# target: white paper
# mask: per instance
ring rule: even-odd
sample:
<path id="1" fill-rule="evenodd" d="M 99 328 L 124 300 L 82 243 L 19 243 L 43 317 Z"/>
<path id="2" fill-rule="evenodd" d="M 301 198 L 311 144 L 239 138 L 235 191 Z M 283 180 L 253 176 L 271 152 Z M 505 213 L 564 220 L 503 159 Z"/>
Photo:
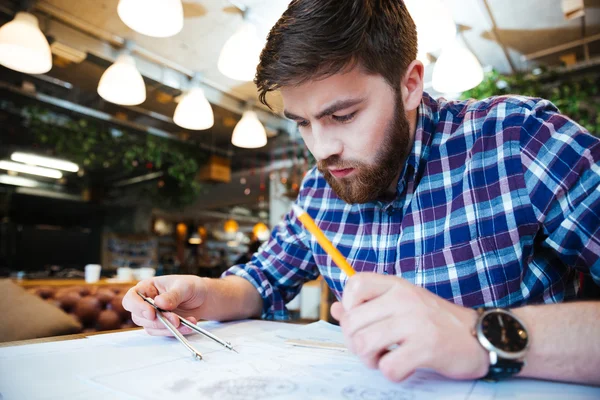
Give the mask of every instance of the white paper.
<path id="1" fill-rule="evenodd" d="M 199 362 L 187 357 L 142 368 L 137 368 L 94 376 L 92 380 L 109 388 L 146 399 L 179 399 L 188 397 L 225 400 L 250 399 L 330 399 L 334 398 L 359 399 L 466 399 L 473 386 L 474 382 L 456 382 L 445 379 L 431 372 L 421 371 L 403 383 L 395 384 L 386 380 L 379 371 L 366 369 L 355 356 L 328 350 L 297 348 L 286 345 L 280 332 L 274 332 L 236 341 L 235 347 L 239 354 L 222 349 L 203 352 L 204 360 Z"/>
<path id="2" fill-rule="evenodd" d="M 231 342 L 240 354 L 230 351 L 200 335 L 189 335 L 188 340 L 205 356 L 203 361 L 194 361 L 188 351 L 174 338 L 149 336 L 142 330 L 95 336 L 86 339 L 4 348 L 0 348 L 0 399 L 40 399 L 47 400 L 70 399 L 180 399 L 184 398 L 229 400 L 246 399 L 343 399 L 347 400 L 380 399 L 451 399 L 484 400 L 516 398 L 531 399 L 600 399 L 600 388 L 529 380 L 514 380 L 493 384 L 474 381 L 450 381 L 430 371 L 419 371 L 406 381 L 398 384 L 387 381 L 379 371 L 367 369 L 352 354 L 338 351 L 290 346 L 284 342 L 291 338 L 340 344 L 344 341 L 339 327 L 324 322 L 304 326 L 263 321 L 241 321 L 227 324 L 209 322 L 201 323 L 204 328 Z"/>

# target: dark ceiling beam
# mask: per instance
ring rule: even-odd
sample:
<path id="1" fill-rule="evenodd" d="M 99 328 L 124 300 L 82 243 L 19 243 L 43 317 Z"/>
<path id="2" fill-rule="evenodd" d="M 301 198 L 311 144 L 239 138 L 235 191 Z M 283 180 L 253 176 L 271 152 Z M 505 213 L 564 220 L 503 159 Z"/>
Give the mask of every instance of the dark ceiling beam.
<path id="1" fill-rule="evenodd" d="M 5 82 L 0 82 L 0 89 L 4 89 L 23 96 L 35 99 L 43 103 L 49 104 L 65 110 L 74 112 L 103 121 L 109 122 L 116 126 L 119 126 L 124 128 L 146 133 L 156 136 L 178 141 L 182 141 L 177 136 L 163 130 L 129 121 L 125 121 L 117 118 L 110 114 L 54 97 L 39 93 L 32 93 L 11 85 Z M 229 157 L 233 156 L 232 150 L 225 150 L 219 147 L 210 146 L 200 143 L 189 144 L 195 146 L 212 153 Z"/>
<path id="2" fill-rule="evenodd" d="M 600 41 L 600 33 L 569 42 L 531 53 L 523 55 L 522 58 L 523 60 L 527 61 L 558 53 L 562 51 L 570 49 L 576 47 L 583 46 L 591 42 Z"/>
<path id="3" fill-rule="evenodd" d="M 510 56 L 506 47 L 502 41 L 501 41 L 497 32 L 497 24 L 490 6 L 488 0 L 480 0 L 482 1 L 486 11 L 491 23 L 491 28 L 490 32 L 494 40 L 500 47 L 509 65 L 510 69 L 510 73 L 512 74 L 518 70 L 515 66 Z"/>

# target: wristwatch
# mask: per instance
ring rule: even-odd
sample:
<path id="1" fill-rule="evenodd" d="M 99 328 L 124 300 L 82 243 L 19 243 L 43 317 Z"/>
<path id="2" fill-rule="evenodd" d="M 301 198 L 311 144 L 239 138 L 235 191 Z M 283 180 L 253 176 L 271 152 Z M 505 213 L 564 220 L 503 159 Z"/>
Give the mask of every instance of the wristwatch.
<path id="1" fill-rule="evenodd" d="M 479 316 L 473 333 L 481 344 L 489 353 L 490 366 L 488 374 L 482 379 L 492 381 L 496 381 L 510 377 L 520 372 L 525 363 L 524 361 L 529 345 L 529 336 L 527 330 L 524 325 L 512 312 L 507 309 L 499 308 L 481 308 L 477 310 Z"/>

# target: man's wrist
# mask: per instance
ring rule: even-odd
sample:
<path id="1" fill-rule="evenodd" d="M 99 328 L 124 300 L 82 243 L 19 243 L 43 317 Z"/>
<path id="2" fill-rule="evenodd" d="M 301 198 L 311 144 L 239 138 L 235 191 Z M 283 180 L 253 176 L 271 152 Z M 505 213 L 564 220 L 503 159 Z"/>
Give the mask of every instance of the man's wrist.
<path id="1" fill-rule="evenodd" d="M 474 358 L 475 362 L 475 366 L 473 379 L 478 379 L 483 377 L 487 375 L 489 370 L 490 364 L 490 360 L 489 351 L 482 346 L 477 337 L 476 332 L 476 326 L 479 316 L 477 310 L 473 309 L 469 309 L 470 313 L 470 326 L 469 324 L 470 339 L 473 344 L 475 351 L 476 356 Z"/>

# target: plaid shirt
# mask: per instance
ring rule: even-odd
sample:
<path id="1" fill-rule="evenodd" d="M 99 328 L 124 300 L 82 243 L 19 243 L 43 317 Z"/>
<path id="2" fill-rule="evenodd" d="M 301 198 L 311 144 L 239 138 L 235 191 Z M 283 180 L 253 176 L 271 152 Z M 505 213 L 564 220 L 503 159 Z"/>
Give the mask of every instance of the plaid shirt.
<path id="1" fill-rule="evenodd" d="M 563 115 L 549 101 L 516 96 L 493 97 L 482 101 L 448 101 L 424 96 L 419 111 L 413 148 L 404 166 L 397 188 L 397 197 L 393 201 L 350 205 L 339 199 L 315 167 L 305 177 L 296 203 L 308 212 L 325 234 L 348 260 L 357 272 L 367 271 L 399 276 L 448 300 L 467 307 L 489 306 L 512 307 L 526 304 L 559 302 L 576 296 L 579 287 L 575 269 L 590 273 L 596 282 L 600 282 L 600 141 Z M 290 211 L 249 263 L 232 267 L 223 274 L 243 276 L 256 287 L 264 301 L 263 318 L 284 319 L 288 317 L 285 304 L 297 295 L 303 283 L 322 275 L 336 296 L 340 299 L 347 278 Z"/>

